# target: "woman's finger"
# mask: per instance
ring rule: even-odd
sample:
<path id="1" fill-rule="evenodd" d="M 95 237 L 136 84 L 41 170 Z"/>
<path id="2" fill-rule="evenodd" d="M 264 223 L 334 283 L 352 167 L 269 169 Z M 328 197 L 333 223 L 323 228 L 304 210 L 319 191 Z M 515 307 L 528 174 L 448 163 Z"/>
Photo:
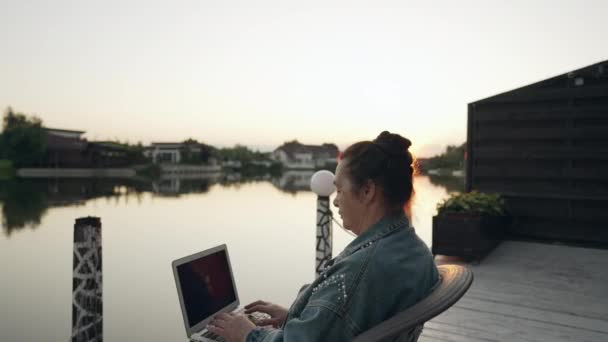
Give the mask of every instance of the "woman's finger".
<path id="1" fill-rule="evenodd" d="M 279 322 L 279 320 L 277 319 L 264 319 L 257 322 L 259 326 L 264 326 L 271 325 L 276 326 Z"/>
<path id="2" fill-rule="evenodd" d="M 269 306 L 265 304 L 261 304 L 259 305 L 255 305 L 245 310 L 245 314 L 249 314 L 253 312 L 258 312 L 269 313 Z"/>
<path id="3" fill-rule="evenodd" d="M 223 327 L 225 323 L 222 321 L 214 319 L 212 319 L 208 324 L 208 328 L 209 326 L 216 327 L 223 328 Z"/>
<path id="4" fill-rule="evenodd" d="M 223 325 L 224 323 L 229 321 L 233 317 L 223 314 L 219 314 L 212 319 L 210 323 L 215 325 L 219 325 L 219 324 Z"/>
<path id="5" fill-rule="evenodd" d="M 258 311 L 258 310 L 260 306 L 261 305 L 252 305 L 254 306 L 246 307 L 245 312 L 246 314 L 250 314 L 250 313 Z"/>
<path id="6" fill-rule="evenodd" d="M 224 329 L 221 327 L 215 325 L 211 325 L 211 324 L 207 326 L 207 329 L 211 332 L 217 335 L 223 336 L 224 332 L 225 334 L 225 329 Z"/>
<path id="7" fill-rule="evenodd" d="M 245 309 L 248 309 L 253 306 L 258 305 L 264 305 L 268 304 L 266 302 L 261 300 L 257 300 L 257 301 L 251 303 L 245 306 Z"/>
<path id="8" fill-rule="evenodd" d="M 231 318 L 232 316 L 232 315 L 225 313 L 221 313 L 217 315 L 213 318 L 218 319 L 227 320 Z"/>

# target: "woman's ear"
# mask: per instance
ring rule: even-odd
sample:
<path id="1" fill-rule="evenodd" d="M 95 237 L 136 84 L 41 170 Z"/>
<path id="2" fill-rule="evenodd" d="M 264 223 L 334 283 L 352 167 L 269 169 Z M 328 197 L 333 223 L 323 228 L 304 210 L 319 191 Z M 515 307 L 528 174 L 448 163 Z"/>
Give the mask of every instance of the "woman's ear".
<path id="1" fill-rule="evenodd" d="M 364 184 L 361 190 L 361 195 L 363 203 L 368 204 L 372 202 L 376 196 L 378 189 L 376 183 L 371 180 L 367 180 Z"/>

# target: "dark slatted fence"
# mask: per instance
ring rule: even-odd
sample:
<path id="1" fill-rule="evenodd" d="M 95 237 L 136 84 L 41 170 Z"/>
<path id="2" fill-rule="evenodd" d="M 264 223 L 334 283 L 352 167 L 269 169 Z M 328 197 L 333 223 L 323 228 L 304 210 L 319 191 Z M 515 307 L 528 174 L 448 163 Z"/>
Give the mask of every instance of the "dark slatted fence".
<path id="1" fill-rule="evenodd" d="M 608 65 L 607 61 L 522 88 L 469 104 L 467 157 L 467 189 L 501 193 L 506 197 L 508 205 L 515 218 L 510 233 L 533 238 L 608 244 Z"/>

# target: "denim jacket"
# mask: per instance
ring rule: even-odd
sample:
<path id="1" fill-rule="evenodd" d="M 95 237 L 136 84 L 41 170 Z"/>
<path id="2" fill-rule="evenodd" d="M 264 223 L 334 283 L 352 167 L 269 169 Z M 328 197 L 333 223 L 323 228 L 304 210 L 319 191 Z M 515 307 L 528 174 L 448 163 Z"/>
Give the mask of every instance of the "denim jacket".
<path id="1" fill-rule="evenodd" d="M 255 328 L 247 337 L 246 342 L 271 342 L 350 341 L 356 336 L 414 304 L 425 296 L 438 280 L 438 272 L 430 252 L 427 247 L 418 237 L 403 214 L 386 216 L 352 241 L 338 256 L 327 263 L 324 270 L 314 282 L 300 292 L 289 310 L 288 315 L 281 329 Z"/>

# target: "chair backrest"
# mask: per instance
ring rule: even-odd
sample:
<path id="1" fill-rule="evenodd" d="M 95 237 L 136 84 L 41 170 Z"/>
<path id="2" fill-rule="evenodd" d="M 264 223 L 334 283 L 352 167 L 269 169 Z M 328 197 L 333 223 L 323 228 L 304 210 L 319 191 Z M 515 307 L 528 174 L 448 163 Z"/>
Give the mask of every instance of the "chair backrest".
<path id="1" fill-rule="evenodd" d="M 433 289 L 430 294 L 414 305 L 388 319 L 376 326 L 364 332 L 356 337 L 352 342 L 375 342 L 397 337 L 404 333 L 409 333 L 417 327 L 435 317 L 453 305 L 466 293 L 473 281 L 473 274 L 471 270 L 465 266 L 455 265 L 443 265 L 438 267 L 440 278 L 439 282 Z"/>

